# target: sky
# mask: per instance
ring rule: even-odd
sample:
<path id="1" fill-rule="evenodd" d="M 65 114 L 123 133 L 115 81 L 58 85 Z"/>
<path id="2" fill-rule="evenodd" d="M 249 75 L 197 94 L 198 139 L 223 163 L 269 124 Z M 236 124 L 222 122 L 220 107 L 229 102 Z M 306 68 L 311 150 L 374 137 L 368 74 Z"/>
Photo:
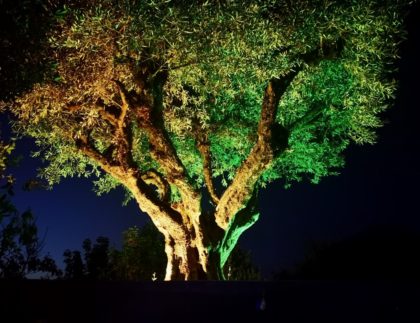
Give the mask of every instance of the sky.
<path id="1" fill-rule="evenodd" d="M 265 278 L 269 278 L 272 272 L 290 268 L 304 258 L 305 251 L 313 241 L 336 241 L 348 238 L 373 226 L 387 225 L 393 227 L 404 227 L 420 233 L 419 201 L 420 197 L 420 177 L 419 108 L 417 95 L 420 91 L 418 76 L 420 72 L 419 54 L 419 9 L 407 19 L 408 40 L 402 44 L 398 76 L 400 84 L 394 106 L 382 116 L 387 124 L 378 131 L 379 135 L 378 144 L 371 146 L 351 146 L 346 153 L 346 165 L 339 176 L 325 178 L 317 185 L 306 183 L 296 184 L 286 191 L 279 182 L 272 184 L 259 194 L 261 215 L 257 223 L 246 232 L 240 240 L 241 248 L 250 251 L 254 262 L 259 268 Z M 45 236 L 44 253 L 49 253 L 61 267 L 64 249 L 81 249 L 82 241 L 87 238 L 94 240 L 99 236 L 107 236 L 115 247 L 120 247 L 122 232 L 132 225 L 142 226 L 147 220 L 147 215 L 141 214 L 134 201 L 123 207 L 124 194 L 121 189 L 99 197 L 92 191 L 93 185 L 89 179 L 70 178 L 64 179 L 51 190 L 38 189 L 28 192 L 20 189 L 26 180 L 36 177 L 36 169 L 42 166 L 41 161 L 29 157 L 29 152 L 34 149 L 33 140 L 25 139 L 17 144 L 16 153 L 23 156 L 21 164 L 10 170 L 17 179 L 15 195 L 12 200 L 20 211 L 31 209 L 36 217 L 41 238 Z M 3 134 L 7 131 L 3 122 Z"/>

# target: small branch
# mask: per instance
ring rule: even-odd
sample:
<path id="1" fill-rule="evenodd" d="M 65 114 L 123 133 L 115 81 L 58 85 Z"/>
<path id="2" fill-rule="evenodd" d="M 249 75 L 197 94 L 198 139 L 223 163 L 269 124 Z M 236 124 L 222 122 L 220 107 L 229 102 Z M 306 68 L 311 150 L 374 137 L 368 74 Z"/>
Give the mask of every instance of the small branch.
<path id="1" fill-rule="evenodd" d="M 305 113 L 305 115 L 291 123 L 292 124 L 287 125 L 287 129 L 291 132 L 295 129 L 299 127 L 310 123 L 314 121 L 321 115 L 322 111 L 321 107 L 320 106 L 316 106 L 311 109 Z"/>
<path id="2" fill-rule="evenodd" d="M 219 198 L 215 190 L 212 178 L 211 156 L 210 147 L 208 140 L 205 136 L 199 136 L 196 146 L 200 153 L 202 157 L 203 163 L 203 170 L 205 183 L 212 202 L 216 205 L 219 203 Z"/>
<path id="3" fill-rule="evenodd" d="M 118 86 L 121 99 L 122 100 L 121 111 L 120 115 L 118 119 L 118 128 L 122 129 L 124 126 L 126 116 L 129 109 L 130 104 L 129 103 L 129 94 L 125 87 L 121 82 L 117 80 L 113 80 L 116 84 Z"/>
<path id="4" fill-rule="evenodd" d="M 107 106 L 102 99 L 98 99 L 95 103 L 94 107 L 98 112 L 102 118 L 109 122 L 111 126 L 116 127 L 118 122 L 116 115 L 116 112 L 111 110 L 116 110 L 116 108 L 112 106 Z"/>
<path id="5" fill-rule="evenodd" d="M 128 99 L 130 94 L 129 93 L 122 82 L 118 80 L 114 79 L 112 81 L 116 84 L 119 90 L 123 104 L 128 104 L 129 99 Z"/>
<path id="6" fill-rule="evenodd" d="M 68 105 L 67 104 L 66 109 L 71 113 L 75 112 L 81 109 L 82 107 L 81 105 L 77 104 L 71 104 L 73 105 Z"/>
<path id="7" fill-rule="evenodd" d="M 195 60 L 179 65 L 169 68 L 169 70 L 174 70 L 179 69 L 185 67 L 191 66 L 192 65 L 196 65 L 198 62 L 198 60 Z"/>
<path id="8" fill-rule="evenodd" d="M 117 126 L 118 122 L 117 118 L 113 115 L 105 110 L 105 108 L 101 108 L 103 109 L 98 109 L 98 112 L 102 118 L 106 120 L 113 126 Z"/>
<path id="9" fill-rule="evenodd" d="M 104 171 L 113 175 L 118 178 L 122 178 L 119 170 L 119 166 L 113 164 L 111 160 L 106 156 L 102 154 L 91 144 L 88 136 L 84 135 L 75 139 L 75 143 L 78 149 L 88 157 L 94 161 L 99 164 L 99 165 Z"/>
<path id="10" fill-rule="evenodd" d="M 123 83 L 117 80 L 113 80 L 117 86 L 122 103 L 119 107 L 119 111 L 112 113 L 106 110 L 106 106 L 100 104 L 96 104 L 103 107 L 99 112 L 115 129 L 113 134 L 114 136 L 113 141 L 114 151 L 116 151 L 116 156 L 120 165 L 127 169 L 134 165 L 132 153 L 132 135 L 130 127 L 127 126 L 127 118 L 130 108 L 132 100 Z"/>

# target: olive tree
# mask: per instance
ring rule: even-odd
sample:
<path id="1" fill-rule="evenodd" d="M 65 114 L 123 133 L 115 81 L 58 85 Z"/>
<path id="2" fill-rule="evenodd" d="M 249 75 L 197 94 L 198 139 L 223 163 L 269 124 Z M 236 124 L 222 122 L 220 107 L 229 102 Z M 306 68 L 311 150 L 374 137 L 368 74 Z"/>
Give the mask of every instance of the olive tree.
<path id="1" fill-rule="evenodd" d="M 358 144 L 375 143 L 375 129 L 381 126 L 380 114 L 389 104 L 396 87 L 392 77 L 398 55 L 398 45 L 404 35 L 402 24 L 409 1 L 339 0 L 306 1 L 268 0 L 241 0 L 189 1 L 163 0 L 126 1 L 98 0 L 84 3 L 70 1 L 58 11 L 42 53 L 50 61 L 50 68 L 43 81 L 8 103 L 15 116 L 15 129 L 20 133 L 34 137 L 40 149 L 35 154 L 48 162 L 40 174 L 52 185 L 69 176 L 94 176 L 98 193 L 105 193 L 121 184 L 164 236 L 167 260 L 166 279 L 223 279 L 223 267 L 242 233 L 258 220 L 258 192 L 273 180 L 288 187 L 295 181 L 308 180 L 316 184 L 322 177 L 335 174 L 344 165 L 343 152 L 352 141 Z"/>

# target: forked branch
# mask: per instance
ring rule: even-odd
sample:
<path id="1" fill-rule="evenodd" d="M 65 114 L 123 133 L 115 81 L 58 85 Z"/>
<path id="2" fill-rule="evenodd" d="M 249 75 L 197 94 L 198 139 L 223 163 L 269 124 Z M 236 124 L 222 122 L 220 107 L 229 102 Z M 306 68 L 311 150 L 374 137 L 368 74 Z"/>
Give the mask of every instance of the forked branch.
<path id="1" fill-rule="evenodd" d="M 178 188 L 181 195 L 183 208 L 186 214 L 193 218 L 198 218 L 200 211 L 200 194 L 193 186 L 186 170 L 183 164 L 179 158 L 164 128 L 160 108 L 153 105 L 147 102 L 154 102 L 150 99 L 146 99 L 136 105 L 134 109 L 135 116 L 138 124 L 147 134 L 150 145 L 150 152 L 155 161 L 159 164 L 163 171 L 168 182 Z"/>
<path id="2" fill-rule="evenodd" d="M 300 65 L 279 79 L 275 78 L 270 81 L 265 91 L 262 106 L 260 120 L 258 126 L 258 139 L 247 158 L 238 169 L 232 182 L 221 197 L 215 213 L 216 222 L 221 229 L 226 230 L 234 217 L 247 203 L 251 197 L 255 185 L 262 174 L 270 165 L 276 154 L 281 154 L 287 147 L 287 143 L 289 134 L 289 130 L 282 126 L 275 123 L 278 104 L 280 99 L 303 66 Z M 297 58 L 310 66 L 316 65 L 323 59 L 335 59 L 340 55 L 343 48 L 342 41 L 331 44 L 324 44 L 317 48 Z M 315 109 L 291 127 L 292 128 L 303 122 L 308 122 L 319 115 L 319 111 Z M 281 129 L 276 129 L 278 134 L 283 138 L 273 138 L 273 131 L 275 126 Z M 281 144 L 276 146 L 274 139 Z"/>
<path id="3" fill-rule="evenodd" d="M 124 175 L 120 168 L 120 165 L 116 164 L 110 157 L 99 152 L 91 142 L 88 135 L 82 135 L 74 138 L 76 146 L 81 152 L 99 165 L 104 171 L 121 180 Z"/>
<path id="4" fill-rule="evenodd" d="M 107 173 L 117 179 L 130 190 L 137 201 L 141 210 L 149 214 L 154 223 L 162 230 L 170 231 L 174 234 L 185 235 L 184 229 L 182 227 L 182 218 L 180 214 L 169 206 L 169 204 L 155 196 L 147 184 L 138 173 L 136 169 L 126 169 L 120 165 L 114 163 L 109 159 L 98 151 L 90 141 L 88 136 L 80 136 L 79 138 L 75 139 L 76 145 L 81 152 L 95 162 Z M 149 174 L 150 176 L 154 176 L 154 179 L 157 180 L 157 172 L 153 175 Z"/>

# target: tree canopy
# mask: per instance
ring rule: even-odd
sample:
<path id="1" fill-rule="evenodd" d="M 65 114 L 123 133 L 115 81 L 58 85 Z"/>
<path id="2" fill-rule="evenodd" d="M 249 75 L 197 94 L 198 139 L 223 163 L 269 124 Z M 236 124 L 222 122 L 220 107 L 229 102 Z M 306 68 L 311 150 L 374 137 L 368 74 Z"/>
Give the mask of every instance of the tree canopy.
<path id="1" fill-rule="evenodd" d="M 298 1 L 291 5 L 286 1 L 246 1 L 186 2 L 162 1 L 120 2 L 100 1 L 88 8 L 66 7 L 55 15 L 58 21 L 49 39 L 53 74 L 49 83 L 39 84 L 19 99 L 15 111 L 19 116 L 24 131 L 38 139 L 50 164 L 43 173 L 51 183 L 57 183 L 60 177 L 78 174 L 90 174 L 89 161 L 80 151 L 74 149 L 73 136 L 80 136 L 88 130 L 99 150 L 104 150 L 112 144 L 112 122 L 105 117 L 100 106 L 121 106 L 116 79 L 123 83 L 127 90 L 141 92 L 142 86 L 136 79 L 149 68 L 154 72 L 168 71 L 161 104 L 164 124 L 180 158 L 198 185 L 202 185 L 204 174 L 200 155 L 195 146 L 195 130 L 208 131 L 214 176 L 224 176 L 223 183 L 233 178 L 235 171 L 248 155 L 255 141 L 263 93 L 268 80 L 286 75 L 291 69 L 303 69 L 282 98 L 276 118 L 277 123 L 291 130 L 287 152 L 277 157 L 261 179 L 261 184 L 279 178 L 291 180 L 300 179 L 305 173 L 315 182 L 344 164 L 341 153 L 351 140 L 360 143 L 373 143 L 375 139 L 374 129 L 382 124 L 378 117 L 395 90 L 395 84 L 390 78 L 401 35 L 401 20 L 396 9 L 401 1 L 380 5 L 374 1 L 312 1 Z M 133 129 L 137 165 L 144 171 L 158 167 L 151 157 L 146 137 L 142 129 Z M 322 53 L 326 56 L 337 56 L 308 66 L 305 57 Z M 112 181 L 108 178 L 97 183 L 100 191 L 108 190 Z M 314 122 L 298 123 L 309 111 L 314 114 Z"/>
<path id="2" fill-rule="evenodd" d="M 51 61 L 42 83 L 38 83 L 10 104 L 16 117 L 15 128 L 18 132 L 34 137 L 40 149 L 35 155 L 43 157 L 47 164 L 40 174 L 51 184 L 58 183 L 62 177 L 95 175 L 97 193 L 104 193 L 120 184 L 124 185 L 165 236 L 166 242 L 194 240 L 203 264 L 207 249 L 219 249 L 222 268 L 238 238 L 259 217 L 255 203 L 258 189 L 279 178 L 287 185 L 306 178 L 315 183 L 325 176 L 334 174 L 344 165 L 343 152 L 350 143 L 375 143 L 375 129 L 381 126 L 380 113 L 386 109 L 395 91 L 396 83 L 392 78 L 398 53 L 398 45 L 404 36 L 402 24 L 408 1 L 343 0 L 295 1 L 278 0 L 254 1 L 183 1 L 169 0 L 135 1 L 96 0 L 85 3 L 70 1 L 55 13 L 55 24 L 48 34 L 42 55 Z M 209 229 L 201 237 L 202 222 L 212 221 L 202 217 L 202 188 L 209 196 L 217 230 Z M 227 189 L 214 184 L 213 179 Z"/>

